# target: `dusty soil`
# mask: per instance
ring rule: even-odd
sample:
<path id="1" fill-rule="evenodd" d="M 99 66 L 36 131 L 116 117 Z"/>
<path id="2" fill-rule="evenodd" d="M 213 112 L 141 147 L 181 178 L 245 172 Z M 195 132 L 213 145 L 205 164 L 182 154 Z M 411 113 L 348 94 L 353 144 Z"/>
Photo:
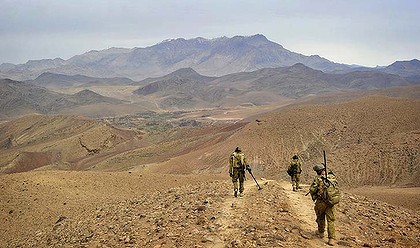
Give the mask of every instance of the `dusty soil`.
<path id="1" fill-rule="evenodd" d="M 380 200 L 381 201 L 386 202 L 392 205 L 399 206 L 416 211 L 420 211 L 420 187 L 415 187 L 411 188 L 409 187 L 405 188 L 397 187 L 382 187 L 376 186 L 374 187 L 364 187 L 352 189 L 348 191 L 354 194 L 358 194 L 366 197 L 370 199 Z"/>
<path id="2" fill-rule="evenodd" d="M 0 214 L 0 247 L 7 247 L 325 247 L 326 239 L 322 240 L 312 235 L 315 229 L 313 204 L 309 196 L 304 196 L 307 190 L 307 186 L 301 191 L 293 193 L 289 182 L 279 180 L 257 179 L 263 189 L 259 190 L 250 178 L 246 181 L 244 197 L 233 198 L 230 179 L 213 176 L 193 176 L 146 174 L 138 172 L 74 172 L 40 171 L 1 175 L 0 193 L 1 197 Z M 420 243 L 420 218 L 417 212 L 343 192 L 343 198 L 338 208 L 336 226 L 339 246 L 356 247 L 414 247 Z"/>
<path id="3" fill-rule="evenodd" d="M 40 171 L 32 172 L 0 175 L 0 210 L 1 222 L 0 229 L 2 240 L 0 246 L 4 247 L 8 238 L 12 240 L 21 237 L 28 237 L 38 234 L 42 230 L 49 227 L 63 216 L 78 216 L 99 206 L 116 203 L 141 196 L 151 192 L 165 191 L 169 188 L 198 183 L 215 178 L 211 176 L 202 176 L 162 175 L 121 172 L 108 173 L 104 172 L 87 172 Z"/>

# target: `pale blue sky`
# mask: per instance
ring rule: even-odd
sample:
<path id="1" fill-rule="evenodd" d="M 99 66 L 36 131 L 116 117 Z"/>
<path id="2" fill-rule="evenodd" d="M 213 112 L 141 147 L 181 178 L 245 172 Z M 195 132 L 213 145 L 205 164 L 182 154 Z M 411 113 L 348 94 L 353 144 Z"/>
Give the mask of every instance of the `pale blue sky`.
<path id="1" fill-rule="evenodd" d="M 55 58 L 59 57 L 65 59 L 92 50 L 99 50 L 115 47 L 133 48 L 150 46 L 169 38 L 189 38 L 201 37 L 210 39 L 225 36 L 263 34 L 270 40 L 279 44 L 291 51 L 307 55 L 317 54 L 334 62 L 367 66 L 388 65 L 398 60 L 420 59 L 420 1 L 414 0 L 255 0 L 180 0 L 176 1 L 160 0 L 0 0 L 1 11 L 0 20 L 0 63 L 23 63 L 33 59 Z"/>

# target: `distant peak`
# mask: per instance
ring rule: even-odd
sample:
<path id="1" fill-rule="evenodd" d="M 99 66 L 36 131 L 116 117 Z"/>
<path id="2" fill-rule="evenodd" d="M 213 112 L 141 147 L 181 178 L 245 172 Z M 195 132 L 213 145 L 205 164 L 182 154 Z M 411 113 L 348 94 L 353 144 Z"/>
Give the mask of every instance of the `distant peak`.
<path id="1" fill-rule="evenodd" d="M 268 40 L 264 35 L 260 34 L 254 34 L 256 35 L 245 36 L 237 35 L 230 38 L 225 36 L 215 38 L 211 39 L 207 39 L 202 37 L 198 37 L 189 39 L 179 38 L 172 38 L 166 39 L 158 43 L 157 44 L 157 45 L 161 44 L 181 42 L 190 41 L 195 41 L 201 43 L 207 42 L 210 41 L 217 41 L 229 39 L 250 39 L 255 40 L 268 41 Z"/>
<path id="2" fill-rule="evenodd" d="M 166 39 L 158 43 L 159 44 L 169 43 L 176 42 L 180 42 L 187 41 L 183 38 L 168 38 L 170 39 Z"/>
<path id="3" fill-rule="evenodd" d="M 48 59 L 32 60 L 28 60 L 26 64 L 30 65 L 46 63 L 53 64 L 57 63 L 59 64 L 64 62 L 66 61 L 60 58 L 55 58 L 53 59 Z"/>
<path id="4" fill-rule="evenodd" d="M 231 38 L 232 39 L 247 39 L 256 40 L 267 41 L 267 39 L 264 35 L 260 34 L 254 34 L 256 35 L 244 36 L 238 35 Z"/>
<path id="5" fill-rule="evenodd" d="M 389 67 L 412 67 L 419 68 L 420 66 L 420 61 L 417 59 L 413 59 L 411 60 L 401 61 L 397 61 L 388 66 Z"/>
<path id="6" fill-rule="evenodd" d="M 43 73 L 39 75 L 36 79 L 48 78 L 56 76 L 60 76 L 60 74 L 58 74 L 50 72 L 43 72 Z"/>
<path id="7" fill-rule="evenodd" d="M 47 72 L 49 71 L 45 72 L 44 72 L 37 77 L 36 79 L 53 78 L 57 78 L 70 77 L 72 76 L 68 75 L 59 73 Z M 79 75 L 75 75 L 73 76 L 77 76 Z"/>
<path id="8" fill-rule="evenodd" d="M 199 75 L 194 69 L 190 68 L 182 68 L 180 69 L 179 69 L 171 73 L 170 75 L 175 76 L 184 76 Z"/>
<path id="9" fill-rule="evenodd" d="M 418 59 L 414 59 L 406 62 L 410 63 L 409 64 L 417 66 L 420 66 L 420 61 Z"/>
<path id="10" fill-rule="evenodd" d="M 83 95 L 87 96 L 85 95 L 92 95 L 99 96 L 101 95 L 93 91 L 88 89 L 83 89 L 85 90 L 82 90 L 74 94 L 75 95 L 81 96 Z"/>
<path id="11" fill-rule="evenodd" d="M 250 38 L 262 40 L 267 40 L 267 39 L 264 35 L 260 34 L 256 34 L 248 37 L 250 37 Z"/>
<path id="12" fill-rule="evenodd" d="M 318 58 L 320 59 L 323 58 L 318 55 L 310 55 L 309 57 L 314 58 Z"/>
<path id="13" fill-rule="evenodd" d="M 209 40 L 202 37 L 198 37 L 194 39 L 199 42 L 205 42 Z"/>

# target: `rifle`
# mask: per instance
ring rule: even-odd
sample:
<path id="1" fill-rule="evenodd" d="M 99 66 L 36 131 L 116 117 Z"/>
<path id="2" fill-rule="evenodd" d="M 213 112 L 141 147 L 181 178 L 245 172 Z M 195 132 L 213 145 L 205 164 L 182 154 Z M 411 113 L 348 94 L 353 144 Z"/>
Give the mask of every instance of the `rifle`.
<path id="1" fill-rule="evenodd" d="M 247 170 L 250 174 L 255 182 L 258 188 L 258 190 L 262 190 L 262 187 L 260 186 L 255 178 L 252 173 L 250 168 L 247 168 Z"/>
<path id="2" fill-rule="evenodd" d="M 325 181 L 329 184 L 331 183 L 328 178 L 327 164 L 326 157 L 326 153 L 324 149 L 323 152 L 324 165 L 325 169 Z"/>
<path id="3" fill-rule="evenodd" d="M 327 175 L 327 168 L 326 153 L 324 149 L 323 151 L 323 158 L 324 162 L 323 165 L 324 163 L 325 177 L 325 181 L 329 183 L 330 183 L 330 182 L 327 177 L 328 173 Z M 309 191 L 304 195 L 306 196 L 310 194 L 310 191 Z"/>
<path id="4" fill-rule="evenodd" d="M 327 166 L 326 157 L 326 153 L 324 149 L 323 152 L 323 156 L 324 162 L 325 172 L 327 175 Z"/>

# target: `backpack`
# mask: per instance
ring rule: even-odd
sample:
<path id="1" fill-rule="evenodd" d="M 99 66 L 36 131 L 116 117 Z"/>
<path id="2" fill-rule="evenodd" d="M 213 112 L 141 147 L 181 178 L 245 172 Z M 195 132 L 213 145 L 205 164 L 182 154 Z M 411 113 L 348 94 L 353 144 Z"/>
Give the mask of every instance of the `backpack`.
<path id="1" fill-rule="evenodd" d="M 290 165 L 287 171 L 287 173 L 290 177 L 291 176 L 293 175 L 293 171 L 294 171 L 292 167 L 294 166 Z"/>
<path id="2" fill-rule="evenodd" d="M 288 175 L 291 176 L 294 174 L 297 174 L 298 172 L 298 163 L 296 162 L 292 162 L 289 167 L 287 171 Z"/>
<path id="3" fill-rule="evenodd" d="M 231 156 L 231 159 L 233 167 L 238 168 L 242 168 L 245 166 L 243 165 L 242 164 L 242 160 L 241 162 L 240 154 L 236 154 L 236 157 L 234 152 Z"/>
<path id="4" fill-rule="evenodd" d="M 334 175 L 329 173 L 327 177 L 328 178 L 322 178 L 322 185 L 320 185 L 320 194 L 323 200 L 329 204 L 334 205 L 340 202 L 341 196 L 341 195 L 338 183 Z"/>

